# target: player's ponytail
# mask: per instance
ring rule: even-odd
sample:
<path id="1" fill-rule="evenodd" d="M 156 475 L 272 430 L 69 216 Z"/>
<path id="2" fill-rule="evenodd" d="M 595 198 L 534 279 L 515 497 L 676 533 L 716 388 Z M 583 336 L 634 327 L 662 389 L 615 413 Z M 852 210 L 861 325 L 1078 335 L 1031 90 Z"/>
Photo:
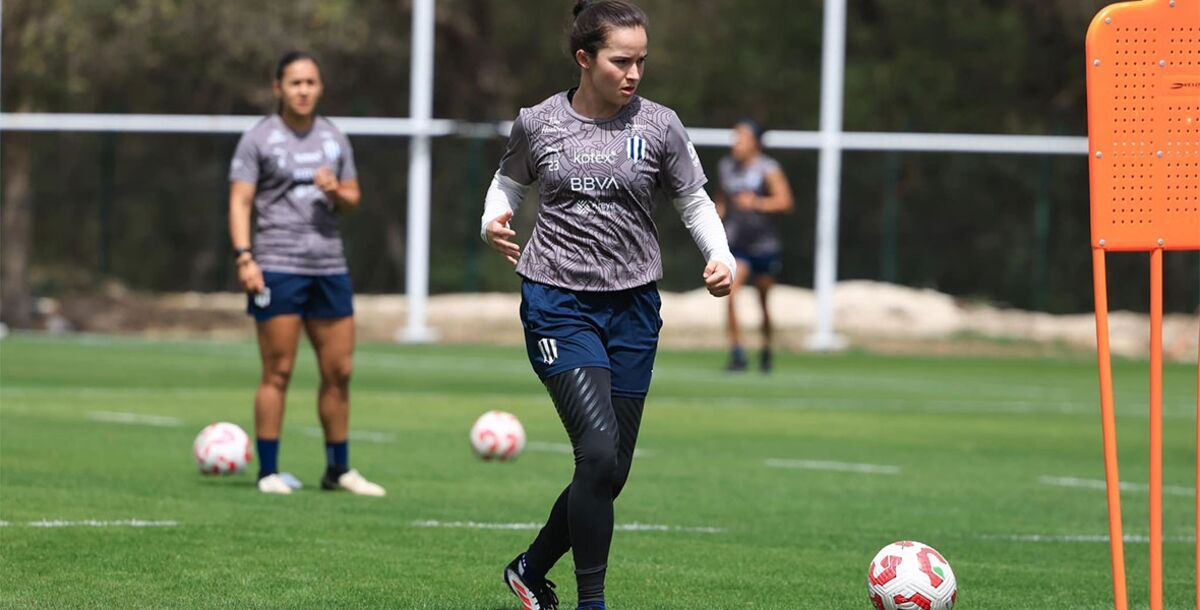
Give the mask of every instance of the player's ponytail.
<path id="1" fill-rule="evenodd" d="M 595 3 L 595 0 L 578 0 L 575 5 L 573 9 L 573 17 L 577 18 L 580 13 Z"/>
<path id="2" fill-rule="evenodd" d="M 640 27 L 648 30 L 649 20 L 644 11 L 632 3 L 625 0 L 577 0 L 573 9 L 573 20 L 568 30 L 569 54 L 573 58 L 577 50 L 582 50 L 593 57 L 605 44 L 609 31 L 615 28 L 623 28 Z"/>

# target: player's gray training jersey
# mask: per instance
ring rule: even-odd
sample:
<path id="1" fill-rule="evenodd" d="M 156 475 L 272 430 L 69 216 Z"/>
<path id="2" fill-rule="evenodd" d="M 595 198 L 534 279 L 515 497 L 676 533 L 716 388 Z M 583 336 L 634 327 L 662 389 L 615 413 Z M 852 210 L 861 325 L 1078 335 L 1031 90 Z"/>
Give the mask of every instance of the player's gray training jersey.
<path id="1" fill-rule="evenodd" d="M 520 258 L 516 272 L 528 280 L 579 291 L 616 291 L 647 284 L 663 277 L 657 231 L 653 219 L 656 191 L 671 199 L 694 192 L 707 182 L 696 152 L 674 110 L 636 96 L 613 119 L 595 120 L 583 117 L 572 110 L 567 92 L 561 92 L 531 108 L 521 110 L 513 126 L 506 151 L 500 163 L 499 173 L 525 186 L 539 181 L 539 209 L 535 228 Z"/>
<path id="2" fill-rule="evenodd" d="M 243 134 L 232 160 L 229 175 L 229 180 L 249 182 L 256 186 L 253 246 L 255 259 L 262 269 L 269 271 L 313 275 L 329 275 L 347 272 L 334 204 L 314 183 L 315 171 L 322 166 L 330 169 L 340 181 L 356 177 L 356 169 L 349 141 L 331 122 L 322 117 L 317 117 L 311 130 L 304 134 L 297 134 L 276 114 L 264 119 Z"/>
<path id="3" fill-rule="evenodd" d="M 725 195 L 726 205 L 724 224 L 731 249 L 743 251 L 754 256 L 778 254 L 783 246 L 776 224 L 776 215 L 753 211 L 739 210 L 734 202 L 735 194 L 742 192 L 750 192 L 760 197 L 769 195 L 767 175 L 781 168 L 774 159 L 761 154 L 743 167 L 730 156 L 723 157 L 718 165 L 721 188 Z"/>

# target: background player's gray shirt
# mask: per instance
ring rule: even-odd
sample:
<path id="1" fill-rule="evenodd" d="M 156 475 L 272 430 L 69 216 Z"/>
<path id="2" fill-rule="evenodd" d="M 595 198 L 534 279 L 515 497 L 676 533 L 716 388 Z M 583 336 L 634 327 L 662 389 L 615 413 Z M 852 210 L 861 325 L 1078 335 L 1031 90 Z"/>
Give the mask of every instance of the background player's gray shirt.
<path id="1" fill-rule="evenodd" d="M 311 275 L 327 275 L 347 273 L 342 241 L 338 229 L 338 217 L 333 203 L 314 183 L 314 173 L 320 166 L 330 169 L 340 181 L 357 177 L 350 141 L 331 122 L 322 117 L 317 117 L 311 130 L 304 134 L 297 134 L 276 114 L 264 119 L 243 134 L 231 163 L 229 180 L 253 183 L 256 188 L 253 245 L 255 259 L 263 270 Z"/>
<path id="2" fill-rule="evenodd" d="M 767 156 L 759 154 L 754 160 L 743 166 L 730 156 L 723 157 L 718 165 L 720 186 L 725 195 L 726 203 L 724 224 L 731 249 L 755 256 L 772 255 L 781 252 L 782 242 L 776 224 L 776 215 L 753 211 L 739 210 L 734 202 L 735 195 L 740 192 L 750 192 L 760 197 L 769 195 L 767 175 L 780 169 L 778 162 Z"/>
<path id="3" fill-rule="evenodd" d="M 521 110 L 513 126 L 506 151 L 500 163 L 499 174 L 525 186 L 539 181 L 539 209 L 535 228 L 518 262 L 517 273 L 529 280 L 568 289 L 584 291 L 615 291 L 639 286 L 661 279 L 662 271 L 657 229 L 653 221 L 656 192 L 670 199 L 696 191 L 707 182 L 696 152 L 674 110 L 636 96 L 615 117 L 601 121 L 580 116 L 571 108 L 567 92 L 561 92 L 531 108 Z"/>

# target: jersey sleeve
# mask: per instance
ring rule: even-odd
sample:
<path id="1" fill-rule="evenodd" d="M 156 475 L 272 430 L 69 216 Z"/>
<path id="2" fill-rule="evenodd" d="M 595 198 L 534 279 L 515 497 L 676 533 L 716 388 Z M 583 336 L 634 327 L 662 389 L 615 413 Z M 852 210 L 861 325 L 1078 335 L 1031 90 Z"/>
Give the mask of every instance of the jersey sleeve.
<path id="1" fill-rule="evenodd" d="M 764 175 L 773 173 L 782 169 L 777 160 L 764 156 L 761 157 L 762 161 Z"/>
<path id="2" fill-rule="evenodd" d="M 229 180 L 247 182 L 251 184 L 257 184 L 259 175 L 259 159 L 258 148 L 251 131 L 247 131 L 242 136 L 236 148 L 230 165 Z"/>
<path id="3" fill-rule="evenodd" d="M 706 184 L 707 179 L 694 146 L 678 116 L 672 112 L 667 127 L 664 144 L 664 155 L 660 177 L 660 186 L 669 198 L 673 199 L 693 192 Z"/>
<path id="4" fill-rule="evenodd" d="M 339 133 L 339 138 L 342 143 L 342 152 L 340 156 L 337 177 L 339 181 L 353 179 L 357 177 L 357 170 L 352 146 L 347 136 Z"/>
<path id="5" fill-rule="evenodd" d="M 526 111 L 522 109 L 513 123 L 506 149 L 499 166 L 499 174 L 512 180 L 521 185 L 529 185 L 536 181 L 536 173 L 533 163 L 528 133 L 525 126 Z"/>

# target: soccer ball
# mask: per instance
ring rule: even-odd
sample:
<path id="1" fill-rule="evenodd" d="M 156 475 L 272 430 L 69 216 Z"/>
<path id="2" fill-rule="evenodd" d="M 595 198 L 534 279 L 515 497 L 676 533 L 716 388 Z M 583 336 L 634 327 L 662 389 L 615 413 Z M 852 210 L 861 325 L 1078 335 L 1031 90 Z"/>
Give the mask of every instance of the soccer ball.
<path id="1" fill-rule="evenodd" d="M 470 432 L 470 440 L 475 453 L 484 460 L 505 460 L 517 457 L 524 448 L 526 441 L 525 433 L 522 424 L 513 414 L 503 411 L 493 410 L 485 413 L 476 420 Z"/>
<path id="2" fill-rule="evenodd" d="M 207 475 L 241 473 L 253 458 L 247 434 L 236 424 L 225 422 L 217 422 L 205 427 L 196 438 L 193 445 L 193 456 L 201 473 Z"/>
<path id="3" fill-rule="evenodd" d="M 876 554 L 869 567 L 867 578 L 868 593 L 875 610 L 950 610 L 956 602 L 957 586 L 954 574 L 949 564 L 938 551 L 923 543 L 912 541 L 898 541 L 886 546 Z"/>

